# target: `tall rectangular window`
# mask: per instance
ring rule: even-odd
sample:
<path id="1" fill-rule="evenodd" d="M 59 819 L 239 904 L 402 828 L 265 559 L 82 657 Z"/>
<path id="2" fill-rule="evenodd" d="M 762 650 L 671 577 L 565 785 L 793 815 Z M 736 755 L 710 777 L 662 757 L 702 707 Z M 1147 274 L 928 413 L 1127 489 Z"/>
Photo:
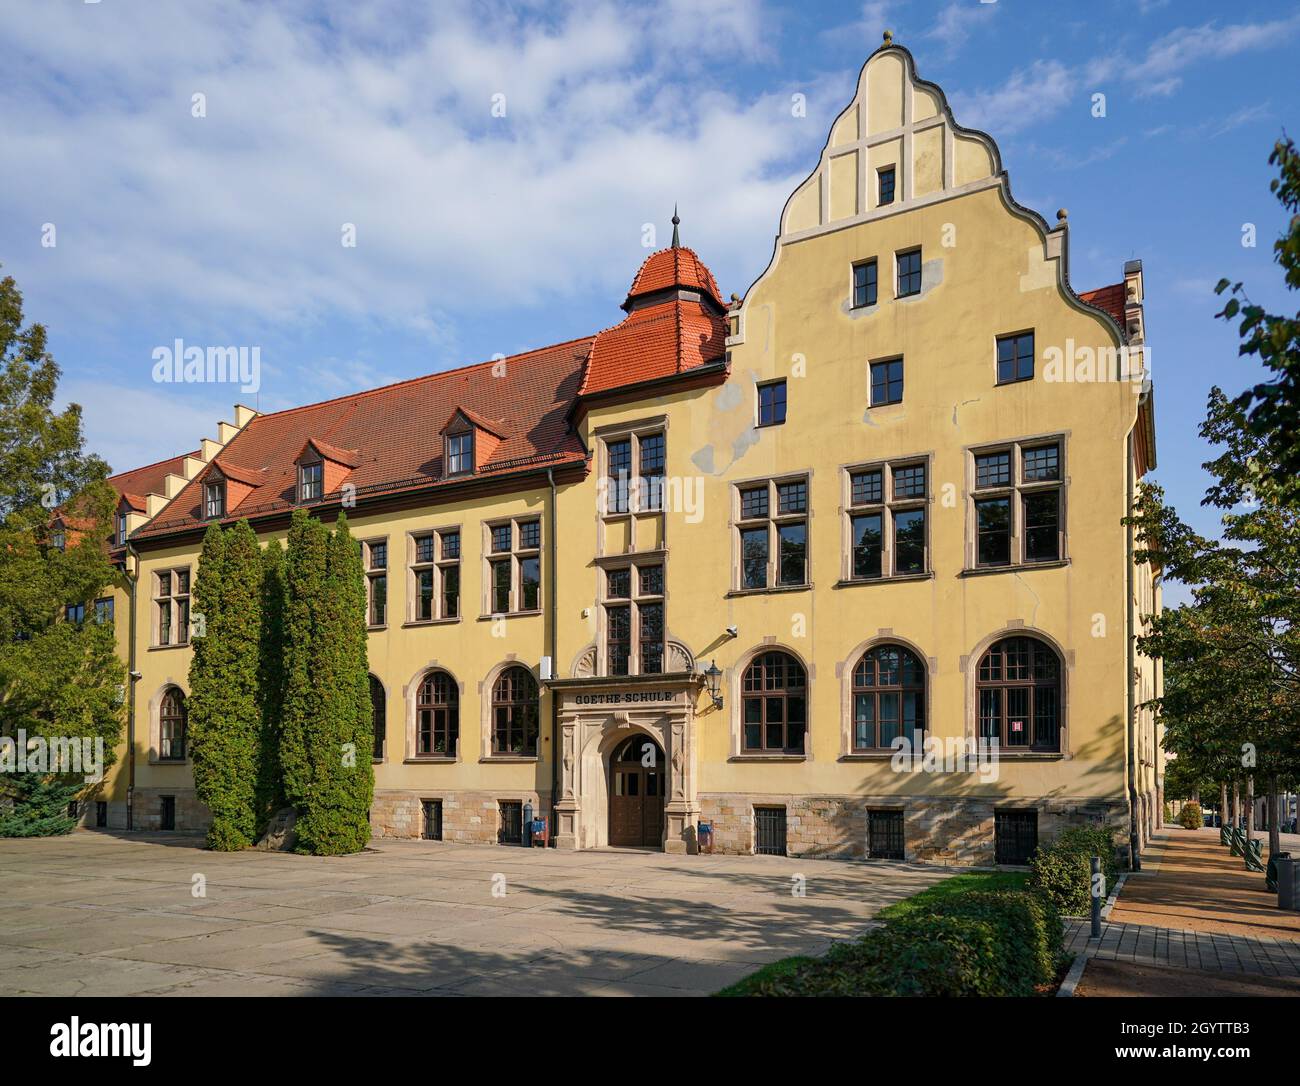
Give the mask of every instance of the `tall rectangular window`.
<path id="1" fill-rule="evenodd" d="M 541 610 L 541 525 L 539 518 L 529 517 L 486 526 L 487 542 L 485 564 L 487 591 L 486 605 L 489 614 L 529 613 Z"/>
<path id="2" fill-rule="evenodd" d="M 744 484 L 736 487 L 736 561 L 738 589 L 747 590 L 800 586 L 808 584 L 808 476 Z"/>
<path id="3" fill-rule="evenodd" d="M 120 547 L 125 545 L 127 536 L 128 520 L 126 513 L 119 513 L 117 517 L 117 524 L 115 541 L 116 545 Z"/>
<path id="4" fill-rule="evenodd" d="M 892 204 L 895 198 L 895 185 L 896 171 L 894 165 L 878 170 L 878 204 L 882 206 Z"/>
<path id="5" fill-rule="evenodd" d="M 997 372 L 997 383 L 1001 384 L 1033 379 L 1034 373 L 1034 335 L 1033 331 L 1014 335 L 999 337 L 996 342 Z"/>
<path id="6" fill-rule="evenodd" d="M 665 648 L 664 603 L 664 566 L 658 560 L 607 569 L 604 574 L 603 603 L 605 618 L 605 673 L 609 675 L 658 674 L 663 672 Z"/>
<path id="7" fill-rule="evenodd" d="M 921 284 L 922 250 L 918 248 L 910 251 L 898 253 L 896 258 L 897 262 L 897 290 L 896 294 L 898 298 L 919 294 L 921 290 Z"/>
<path id="8" fill-rule="evenodd" d="M 632 513 L 659 512 L 663 510 L 666 473 L 666 435 L 657 429 L 630 433 L 604 439 L 605 477 L 603 481 L 604 494 L 599 495 L 599 512 L 604 516 Z"/>
<path id="9" fill-rule="evenodd" d="M 853 266 L 853 307 L 859 308 L 875 305 L 877 301 L 878 274 L 877 263 L 876 259 L 872 259 L 858 263 Z"/>
<path id="10" fill-rule="evenodd" d="M 155 592 L 154 601 L 157 637 L 156 644 L 160 646 L 187 644 L 189 639 L 190 573 L 188 566 L 174 569 L 160 571 L 155 574 Z"/>
<path id="11" fill-rule="evenodd" d="M 366 541 L 363 545 L 363 554 L 366 570 L 367 605 L 368 625 L 374 627 L 385 626 L 387 619 L 387 539 Z"/>
<path id="12" fill-rule="evenodd" d="M 847 498 L 845 511 L 849 553 L 845 556 L 843 576 L 848 580 L 870 580 L 924 573 L 929 571 L 927 522 L 928 486 L 928 466 L 926 461 L 894 461 L 850 469 L 847 473 Z"/>
<path id="13" fill-rule="evenodd" d="M 758 386 L 758 426 L 770 426 L 783 424 L 786 418 L 786 381 L 783 379 Z"/>
<path id="14" fill-rule="evenodd" d="M 224 481 L 210 481 L 204 485 L 204 505 L 205 519 L 209 520 L 222 518 L 225 514 L 225 486 Z"/>
<path id="15" fill-rule="evenodd" d="M 94 619 L 97 624 L 108 624 L 114 622 L 114 601 L 112 597 L 97 599 L 94 604 Z"/>
<path id="16" fill-rule="evenodd" d="M 471 472 L 474 466 L 473 445 L 473 434 L 471 430 L 466 432 L 448 435 L 447 440 L 448 466 L 448 474 L 453 475 Z"/>
<path id="17" fill-rule="evenodd" d="M 1060 440 L 1044 442 L 1015 442 L 1002 449 L 980 450 L 972 454 L 974 483 L 972 505 L 974 520 L 974 559 L 976 567 L 990 567 L 1058 561 L 1064 556 L 1063 481 Z"/>
<path id="18" fill-rule="evenodd" d="M 323 483 L 323 466 L 321 462 L 299 465 L 299 502 L 304 503 L 320 499 L 322 495 Z"/>
<path id="19" fill-rule="evenodd" d="M 870 363 L 871 385 L 871 407 L 899 403 L 903 397 L 903 358 Z"/>
<path id="20" fill-rule="evenodd" d="M 456 620 L 460 615 L 459 600 L 460 574 L 460 528 L 447 528 L 418 534 L 412 537 L 411 587 L 412 597 L 410 621 L 420 622 Z"/>

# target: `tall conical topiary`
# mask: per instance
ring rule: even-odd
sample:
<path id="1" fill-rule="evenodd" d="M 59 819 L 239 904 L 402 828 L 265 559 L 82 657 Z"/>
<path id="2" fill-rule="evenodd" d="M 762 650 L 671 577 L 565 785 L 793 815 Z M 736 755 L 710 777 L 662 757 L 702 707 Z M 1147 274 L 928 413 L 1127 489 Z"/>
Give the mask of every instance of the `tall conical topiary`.
<path id="1" fill-rule="evenodd" d="M 213 814 L 206 841 L 211 849 L 229 851 L 248 847 L 255 838 L 258 825 L 256 794 L 260 756 L 259 653 L 262 577 L 260 551 L 255 534 L 246 521 L 223 533 L 216 525 L 208 529 L 195 587 L 196 625 L 191 673 L 190 730 L 196 794 Z"/>
<path id="2" fill-rule="evenodd" d="M 261 831 L 284 802 L 280 747 L 282 706 L 284 701 L 285 668 L 284 664 L 285 588 L 285 553 L 279 540 L 273 540 L 261 551 L 261 614 L 259 675 L 260 755 L 257 791 L 258 826 Z"/>
<path id="3" fill-rule="evenodd" d="M 359 851 L 369 839 L 368 811 L 373 794 L 368 683 L 365 655 L 365 606 L 358 544 L 349 533 L 344 516 L 327 543 L 325 590 L 321 607 L 317 610 L 315 676 L 324 696 L 308 726 L 307 741 L 312 777 L 309 797 L 296 824 L 300 849 L 332 856 Z"/>
<path id="4" fill-rule="evenodd" d="M 293 513 L 285 561 L 284 689 L 280 718 L 280 760 L 285 799 L 303 815 L 313 799 L 313 750 L 328 688 L 321 680 L 321 659 L 324 643 L 319 627 L 326 607 L 328 533 L 324 526 L 300 508 Z M 304 845 L 299 828 L 300 848 Z"/>

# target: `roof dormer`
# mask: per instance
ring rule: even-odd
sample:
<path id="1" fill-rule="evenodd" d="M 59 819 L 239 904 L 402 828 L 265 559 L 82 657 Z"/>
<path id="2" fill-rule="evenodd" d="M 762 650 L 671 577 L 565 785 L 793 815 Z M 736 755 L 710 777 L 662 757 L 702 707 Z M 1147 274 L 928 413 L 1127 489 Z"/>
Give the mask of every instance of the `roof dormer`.
<path id="1" fill-rule="evenodd" d="M 339 448 L 315 438 L 309 438 L 295 459 L 297 470 L 296 499 L 300 504 L 318 500 L 326 494 L 336 492 L 346 479 L 361 462 L 358 450 Z"/>
<path id="2" fill-rule="evenodd" d="M 266 480 L 266 472 L 259 469 L 251 469 L 225 462 L 212 464 L 203 480 L 202 493 L 202 516 L 204 520 L 218 520 L 230 515 L 252 492 L 264 484 Z"/>
<path id="3" fill-rule="evenodd" d="M 472 474 L 478 471 L 489 461 L 504 438 L 503 426 L 500 421 L 487 419 L 467 408 L 457 407 L 439 432 L 443 438 L 443 476 L 448 478 Z"/>

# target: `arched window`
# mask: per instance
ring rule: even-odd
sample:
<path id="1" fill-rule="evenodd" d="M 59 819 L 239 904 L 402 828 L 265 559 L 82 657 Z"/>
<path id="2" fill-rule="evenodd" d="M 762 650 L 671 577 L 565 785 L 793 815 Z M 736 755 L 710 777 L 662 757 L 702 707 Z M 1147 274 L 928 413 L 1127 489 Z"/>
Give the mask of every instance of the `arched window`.
<path id="1" fill-rule="evenodd" d="M 852 677 L 853 713 L 853 751 L 888 749 L 901 734 L 911 743 L 915 732 L 924 729 L 925 672 L 922 663 L 914 653 L 899 645 L 883 644 L 868 650 L 855 666 Z"/>
<path id="2" fill-rule="evenodd" d="M 536 755 L 537 749 L 539 710 L 537 684 L 530 672 L 522 666 L 510 666 L 501 673 L 494 684 L 492 692 L 492 754 L 507 755 Z"/>
<path id="3" fill-rule="evenodd" d="M 998 641 L 981 657 L 977 672 L 977 689 L 980 739 L 997 740 L 1004 748 L 1058 751 L 1060 746 L 1061 708 L 1061 666 L 1056 652 L 1044 642 L 1028 637 L 1009 637 Z"/>
<path id="4" fill-rule="evenodd" d="M 185 696 L 178 687 L 170 687 L 164 694 L 160 707 L 159 760 L 183 761 L 186 756 L 187 724 L 187 710 Z"/>
<path id="5" fill-rule="evenodd" d="M 369 688 L 372 712 L 373 754 L 373 760 L 381 761 L 384 756 L 386 733 L 386 695 L 383 685 L 374 675 L 369 675 Z"/>
<path id="6" fill-rule="evenodd" d="M 456 755 L 459 730 L 459 691 L 455 682 L 447 672 L 435 670 L 426 674 L 417 692 L 416 737 L 416 756 L 452 757 Z"/>
<path id="7" fill-rule="evenodd" d="M 742 682 L 742 749 L 747 752 L 805 753 L 805 736 L 807 724 L 807 685 L 806 672 L 802 664 L 790 654 L 779 651 L 769 651 L 758 655 L 745 670 Z"/>

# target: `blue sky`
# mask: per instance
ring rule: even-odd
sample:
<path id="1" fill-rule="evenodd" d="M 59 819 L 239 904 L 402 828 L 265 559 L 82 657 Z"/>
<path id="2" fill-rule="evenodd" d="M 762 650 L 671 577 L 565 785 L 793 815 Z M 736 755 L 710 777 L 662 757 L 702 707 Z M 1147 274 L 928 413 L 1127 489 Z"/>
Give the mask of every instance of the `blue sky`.
<path id="1" fill-rule="evenodd" d="M 709 262 L 725 293 L 744 291 L 766 265 L 784 198 L 813 166 L 828 129 L 885 26 L 915 54 L 920 75 L 945 87 L 958 121 L 997 138 L 1016 198 L 1051 220 L 1060 206 L 1070 209 L 1073 284 L 1080 290 L 1118 281 L 1125 259 L 1144 260 L 1162 481 L 1182 512 L 1207 531 L 1216 519 L 1198 509 L 1208 451 L 1195 435 L 1211 382 L 1236 390 L 1254 378 L 1210 292 L 1220 275 L 1245 280 L 1255 301 L 1291 307 L 1270 251 L 1284 218 L 1269 190 L 1268 149 L 1295 114 L 1300 5 L 1133 0 L 1053 4 L 1025 0 L 784 4 L 771 0 L 672 0 L 660 3 L 241 3 L 234 0 L 6 0 L 0 10 L 0 102 L 5 162 L 0 183 L 0 261 L 25 292 L 27 319 L 46 323 L 68 397 L 84 404 L 89 443 L 119 471 L 194 447 L 244 396 L 231 386 L 154 384 L 152 350 L 173 343 L 260 346 L 264 369 L 257 406 L 269 411 L 590 333 L 615 322 L 651 221 L 666 245 L 673 202 L 680 203 L 683 238 Z M 807 117 L 791 116 L 794 93 L 807 95 Z M 356 224 L 356 247 L 341 245 L 342 224 Z M 1245 223 L 1257 226 L 1257 247 L 1242 247 Z M 1093 94 L 1106 94 L 1105 117 L 1093 117 Z"/>

